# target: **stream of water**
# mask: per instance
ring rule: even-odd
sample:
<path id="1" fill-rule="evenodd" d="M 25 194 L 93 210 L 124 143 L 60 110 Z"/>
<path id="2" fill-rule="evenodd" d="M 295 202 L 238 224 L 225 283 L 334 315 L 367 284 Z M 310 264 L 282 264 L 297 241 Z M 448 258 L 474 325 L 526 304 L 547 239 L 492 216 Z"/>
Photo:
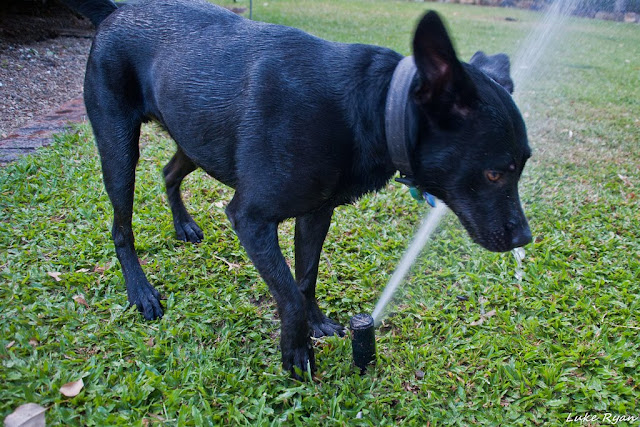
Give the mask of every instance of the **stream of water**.
<path id="1" fill-rule="evenodd" d="M 513 58 L 512 65 L 512 76 L 515 86 L 515 93 L 517 98 L 522 95 L 531 83 L 535 81 L 540 72 L 539 68 L 551 42 L 558 42 L 565 32 L 566 26 L 566 22 L 570 15 L 578 6 L 581 0 L 556 0 L 549 7 L 537 23 L 533 31 L 526 37 Z"/>
<path id="2" fill-rule="evenodd" d="M 376 328 L 380 323 L 382 319 L 384 309 L 391 300 L 396 290 L 401 283 L 430 237 L 435 230 L 440 221 L 448 210 L 447 206 L 441 201 L 437 200 L 436 205 L 424 219 L 413 240 L 390 279 L 372 314 Z"/>

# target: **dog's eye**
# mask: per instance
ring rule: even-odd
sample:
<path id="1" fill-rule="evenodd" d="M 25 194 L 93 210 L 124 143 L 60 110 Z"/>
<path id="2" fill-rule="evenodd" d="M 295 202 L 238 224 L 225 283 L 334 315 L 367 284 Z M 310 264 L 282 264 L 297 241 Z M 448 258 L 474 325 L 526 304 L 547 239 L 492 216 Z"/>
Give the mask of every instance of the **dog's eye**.
<path id="1" fill-rule="evenodd" d="M 502 173 L 492 170 L 487 170 L 486 172 L 485 170 L 485 175 L 488 180 L 492 182 L 496 182 L 500 180 L 502 176 Z"/>

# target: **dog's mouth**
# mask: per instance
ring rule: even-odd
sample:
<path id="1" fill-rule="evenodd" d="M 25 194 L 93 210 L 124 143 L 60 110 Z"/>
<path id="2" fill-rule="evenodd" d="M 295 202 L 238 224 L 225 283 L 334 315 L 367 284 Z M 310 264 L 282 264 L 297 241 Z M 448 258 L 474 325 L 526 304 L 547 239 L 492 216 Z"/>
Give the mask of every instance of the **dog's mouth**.
<path id="1" fill-rule="evenodd" d="M 410 179 L 401 178 L 396 180 L 410 187 L 412 197 L 425 201 L 435 207 L 435 197 L 442 199 L 456 215 L 471 238 L 475 243 L 492 252 L 506 252 L 526 245 L 532 241 L 531 231 L 519 201 L 517 193 L 513 194 L 500 203 L 487 201 L 481 202 L 459 197 L 451 197 L 450 193 L 439 188 L 434 188 L 435 192 L 434 196 L 423 186 Z"/>
<path id="2" fill-rule="evenodd" d="M 455 213 L 473 241 L 489 251 L 496 252 L 506 252 L 526 245 L 532 241 L 532 235 L 528 224 L 523 213 L 518 220 L 511 219 L 506 221 L 496 221 L 496 217 L 481 221 L 483 225 L 467 212 L 459 212 L 452 208 Z"/>
<path id="3" fill-rule="evenodd" d="M 525 245 L 529 243 L 531 239 L 518 241 L 519 242 L 514 243 L 508 238 L 508 234 L 503 230 L 494 230 L 482 235 L 475 233 L 469 233 L 469 234 L 474 242 L 480 245 L 484 248 L 492 252 L 506 252 Z"/>

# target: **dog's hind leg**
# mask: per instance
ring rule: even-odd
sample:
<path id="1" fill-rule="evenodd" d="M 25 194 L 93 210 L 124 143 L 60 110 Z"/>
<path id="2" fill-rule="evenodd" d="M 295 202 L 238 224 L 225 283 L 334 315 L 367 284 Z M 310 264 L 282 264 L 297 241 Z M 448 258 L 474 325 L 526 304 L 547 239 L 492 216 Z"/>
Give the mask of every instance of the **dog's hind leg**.
<path id="1" fill-rule="evenodd" d="M 102 168 L 105 187 L 113 207 L 114 215 L 112 234 L 117 256 L 121 265 L 126 285 L 129 303 L 136 306 L 148 320 L 162 317 L 163 311 L 160 302 L 160 294 L 148 281 L 143 271 L 135 250 L 132 226 L 132 217 L 136 167 L 139 156 L 138 142 L 140 133 L 140 121 L 127 117 L 122 109 L 111 108 L 100 111 L 100 106 L 95 105 L 88 109 L 102 163 Z M 120 114 L 116 115 L 112 112 L 119 110 Z"/>
<path id="2" fill-rule="evenodd" d="M 295 265 L 296 277 L 299 287 L 305 298 L 306 311 L 312 335 L 318 337 L 335 335 L 344 336 L 344 327 L 326 316 L 319 307 L 316 298 L 315 293 L 319 262 L 323 244 L 330 225 L 333 209 L 323 209 L 296 218 L 295 237 Z"/>
<path id="3" fill-rule="evenodd" d="M 163 169 L 164 176 L 168 200 L 172 213 L 174 226 L 176 231 L 177 238 L 181 240 L 196 243 L 201 242 L 204 236 L 201 229 L 187 211 L 183 202 L 180 191 L 180 186 L 184 178 L 190 173 L 194 171 L 197 167 L 184 153 L 178 146 L 177 152 Z"/>

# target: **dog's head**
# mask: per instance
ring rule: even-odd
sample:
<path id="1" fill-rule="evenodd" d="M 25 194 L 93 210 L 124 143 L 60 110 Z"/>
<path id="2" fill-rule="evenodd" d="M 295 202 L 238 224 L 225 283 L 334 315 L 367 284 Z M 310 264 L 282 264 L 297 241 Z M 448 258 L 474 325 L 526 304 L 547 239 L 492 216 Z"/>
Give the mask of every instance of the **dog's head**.
<path id="1" fill-rule="evenodd" d="M 505 251 L 528 244 L 531 240 L 531 233 L 519 199 L 518 182 L 530 153 L 524 121 L 510 94 L 513 90 L 513 83 L 509 75 L 509 58 L 503 54 L 488 56 L 481 52 L 474 55 L 469 64 L 461 63 L 457 58 L 452 43 L 442 22 L 436 13 L 430 12 L 423 17 L 416 30 L 413 45 L 418 78 L 412 93 L 415 112 L 419 119 L 419 130 L 413 160 L 414 180 L 419 187 L 441 199 L 454 211 L 475 242 L 492 251 Z"/>

